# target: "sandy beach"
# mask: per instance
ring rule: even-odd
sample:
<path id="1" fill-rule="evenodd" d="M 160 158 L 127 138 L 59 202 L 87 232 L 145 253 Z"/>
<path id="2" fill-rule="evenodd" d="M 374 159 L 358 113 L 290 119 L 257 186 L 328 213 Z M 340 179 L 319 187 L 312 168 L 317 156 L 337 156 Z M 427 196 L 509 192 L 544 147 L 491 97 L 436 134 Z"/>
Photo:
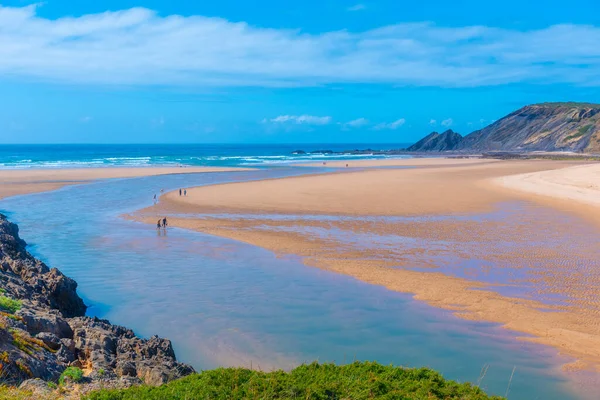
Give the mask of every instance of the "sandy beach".
<path id="1" fill-rule="evenodd" d="M 495 183 L 511 189 L 564 201 L 573 201 L 596 207 L 600 207 L 600 164 L 574 166 L 569 168 L 531 173 L 507 176 L 495 179 Z"/>
<path id="2" fill-rule="evenodd" d="M 101 179 L 131 178 L 136 177 L 171 174 L 221 172 L 240 170 L 239 168 L 193 167 L 182 168 L 178 167 L 107 167 L 102 168 L 58 169 L 10 169 L 0 170 L 0 199 L 12 196 L 55 190 L 68 185 L 79 184 Z"/>
<path id="3" fill-rule="evenodd" d="M 290 254 L 301 256 L 305 264 L 343 274 L 399 292 L 411 293 L 417 299 L 438 307 L 452 310 L 461 318 L 496 322 L 513 331 L 518 338 L 556 347 L 561 354 L 573 357 L 573 362 L 564 366 L 565 370 L 584 369 L 600 370 L 600 284 L 599 253 L 595 244 L 600 237 L 600 228 L 577 213 L 555 207 L 556 199 L 507 186 L 506 182 L 525 178 L 527 185 L 537 186 L 535 178 L 561 185 L 556 179 L 578 175 L 577 185 L 586 185 L 581 171 L 587 171 L 590 178 L 594 177 L 600 165 L 571 161 L 511 161 L 420 159 L 389 161 L 394 167 L 406 161 L 415 162 L 414 168 L 377 169 L 387 165 L 382 161 L 377 162 L 374 169 L 193 188 L 185 198 L 175 193 L 166 194 L 158 206 L 147 208 L 130 217 L 150 223 L 159 215 L 169 216 L 170 225 L 230 238 L 262 247 L 283 255 Z M 563 191 L 571 192 L 566 182 Z M 585 211 L 600 213 L 600 208 Z M 187 218 L 179 214 L 194 214 Z"/>
<path id="4" fill-rule="evenodd" d="M 341 168 L 364 168 L 391 167 L 396 166 L 419 167 L 450 166 L 469 165 L 496 162 L 499 160 L 491 159 L 484 159 L 474 156 L 467 158 L 433 157 L 397 158 L 375 159 L 364 159 L 354 160 L 334 161 L 320 162 L 295 164 L 295 166 L 306 167 L 314 167 Z"/>

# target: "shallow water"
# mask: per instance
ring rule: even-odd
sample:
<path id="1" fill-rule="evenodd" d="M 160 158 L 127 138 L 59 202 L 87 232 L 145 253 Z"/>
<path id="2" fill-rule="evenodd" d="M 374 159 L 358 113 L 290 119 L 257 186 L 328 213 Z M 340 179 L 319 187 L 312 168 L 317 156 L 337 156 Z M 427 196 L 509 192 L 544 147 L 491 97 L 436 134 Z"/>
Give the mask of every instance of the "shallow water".
<path id="1" fill-rule="evenodd" d="M 346 277 L 307 267 L 293 257 L 278 258 L 268 251 L 233 241 L 178 229 L 169 229 L 166 236 L 158 235 L 154 227 L 120 219 L 119 215 L 150 205 L 153 194 L 161 188 L 166 190 L 222 182 L 299 174 L 308 170 L 282 169 L 257 171 L 190 175 L 177 175 L 106 181 L 64 188 L 58 191 L 7 199 L 0 202 L 0 208 L 21 226 L 21 233 L 34 254 L 78 281 L 80 293 L 91 306 L 89 313 L 132 328 L 144 337 L 156 334 L 171 338 L 179 359 L 191 363 L 199 369 L 225 365 L 259 366 L 263 369 L 286 368 L 311 360 L 346 362 L 356 359 L 411 366 L 428 366 L 439 370 L 448 378 L 476 382 L 484 365 L 490 365 L 480 386 L 493 393 L 505 395 L 512 369 L 517 366 L 510 390 L 509 399 L 558 399 L 575 398 L 565 390 L 564 381 L 556 371 L 557 359 L 553 350 L 513 340 L 510 334 L 492 324 L 458 320 L 449 313 L 412 300 L 410 296 L 393 292 Z"/>

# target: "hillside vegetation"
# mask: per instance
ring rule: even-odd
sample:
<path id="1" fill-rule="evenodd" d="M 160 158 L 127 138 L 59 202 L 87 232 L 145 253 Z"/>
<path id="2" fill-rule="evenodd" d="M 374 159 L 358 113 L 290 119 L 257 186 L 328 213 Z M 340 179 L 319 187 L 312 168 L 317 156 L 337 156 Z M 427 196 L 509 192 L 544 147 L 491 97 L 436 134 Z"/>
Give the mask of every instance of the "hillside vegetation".
<path id="1" fill-rule="evenodd" d="M 141 386 L 120 390 L 104 390 L 89 394 L 84 398 L 88 400 L 129 400 L 202 399 L 226 400 L 245 399 L 267 400 L 276 399 L 303 399 L 307 400 L 334 399 L 350 399 L 354 400 L 367 399 L 447 399 L 478 400 L 491 399 L 500 400 L 501 398 L 486 395 L 482 390 L 468 383 L 459 383 L 445 379 L 438 373 L 427 368 L 413 369 L 382 365 L 370 362 L 356 362 L 352 364 L 342 366 L 315 363 L 298 367 L 290 372 L 276 371 L 268 373 L 239 368 L 223 368 L 206 371 L 183 378 L 158 387 Z"/>

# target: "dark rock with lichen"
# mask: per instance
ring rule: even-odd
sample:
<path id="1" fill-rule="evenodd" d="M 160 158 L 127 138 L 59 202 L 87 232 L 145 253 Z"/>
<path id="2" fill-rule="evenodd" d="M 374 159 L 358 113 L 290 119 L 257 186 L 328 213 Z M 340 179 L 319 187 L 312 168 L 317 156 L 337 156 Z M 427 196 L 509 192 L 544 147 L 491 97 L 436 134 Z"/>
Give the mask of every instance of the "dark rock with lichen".
<path id="1" fill-rule="evenodd" d="M 4 382 L 38 390 L 43 389 L 42 381 L 56 383 L 66 367 L 76 367 L 83 370 L 84 378 L 79 384 L 78 393 L 103 387 L 125 387 L 141 383 L 158 385 L 194 372 L 190 366 L 177 361 L 170 341 L 156 336 L 146 339 L 138 338 L 132 330 L 120 326 L 112 325 L 109 321 L 85 316 L 86 306 L 77 293 L 77 283 L 56 269 L 51 269 L 26 251 L 26 244 L 19 236 L 18 227 L 0 214 L 0 306 L 0 369 Z"/>

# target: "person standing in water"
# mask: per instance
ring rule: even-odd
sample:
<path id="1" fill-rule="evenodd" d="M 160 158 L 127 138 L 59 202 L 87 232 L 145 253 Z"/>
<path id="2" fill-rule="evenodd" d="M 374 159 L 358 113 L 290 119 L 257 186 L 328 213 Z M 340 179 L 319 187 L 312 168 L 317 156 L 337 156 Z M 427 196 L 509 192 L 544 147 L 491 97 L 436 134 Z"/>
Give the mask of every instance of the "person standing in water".
<path id="1" fill-rule="evenodd" d="M 165 216 L 162 221 L 162 225 L 165 230 L 167 226 L 167 219 Z"/>
<path id="2" fill-rule="evenodd" d="M 160 230 L 161 226 L 161 220 L 159 219 L 157 223 L 157 229 Z"/>

